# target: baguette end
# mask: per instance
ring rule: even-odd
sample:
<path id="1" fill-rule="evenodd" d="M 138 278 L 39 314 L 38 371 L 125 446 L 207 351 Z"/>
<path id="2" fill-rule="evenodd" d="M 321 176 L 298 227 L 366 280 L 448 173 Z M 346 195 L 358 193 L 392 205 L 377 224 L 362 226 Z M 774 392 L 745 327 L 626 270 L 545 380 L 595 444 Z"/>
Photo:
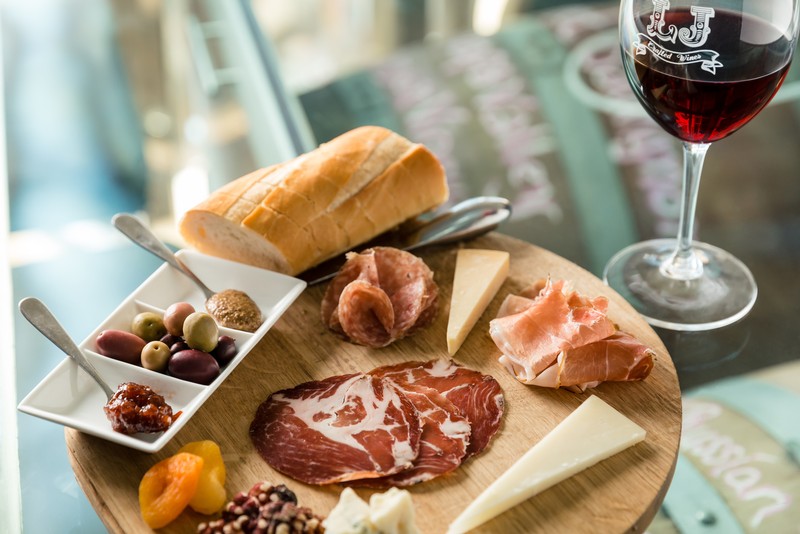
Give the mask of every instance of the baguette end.
<path id="1" fill-rule="evenodd" d="M 254 266 L 281 273 L 293 275 L 292 268 L 275 246 L 259 234 L 243 225 L 229 220 L 224 217 L 198 207 L 186 212 L 179 222 L 179 231 L 188 245 L 201 253 Z"/>

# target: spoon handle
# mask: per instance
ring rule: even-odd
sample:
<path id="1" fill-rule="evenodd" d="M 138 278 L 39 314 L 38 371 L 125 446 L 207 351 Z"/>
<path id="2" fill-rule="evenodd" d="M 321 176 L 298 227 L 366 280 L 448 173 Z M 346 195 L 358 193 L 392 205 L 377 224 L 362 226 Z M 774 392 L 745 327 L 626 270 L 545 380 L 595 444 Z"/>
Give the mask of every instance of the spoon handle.
<path id="1" fill-rule="evenodd" d="M 112 218 L 112 222 L 115 227 L 139 246 L 152 253 L 183 273 L 195 282 L 201 288 L 207 299 L 215 293 L 210 289 L 174 255 L 170 249 L 148 229 L 146 225 L 137 218 L 129 214 L 123 213 L 119 213 Z"/>
<path id="2" fill-rule="evenodd" d="M 100 385 L 109 399 L 115 393 L 99 375 L 95 369 L 48 308 L 39 300 L 33 297 L 27 297 L 19 302 L 19 309 L 23 316 L 38 330 L 61 350 L 71 358 Z"/>

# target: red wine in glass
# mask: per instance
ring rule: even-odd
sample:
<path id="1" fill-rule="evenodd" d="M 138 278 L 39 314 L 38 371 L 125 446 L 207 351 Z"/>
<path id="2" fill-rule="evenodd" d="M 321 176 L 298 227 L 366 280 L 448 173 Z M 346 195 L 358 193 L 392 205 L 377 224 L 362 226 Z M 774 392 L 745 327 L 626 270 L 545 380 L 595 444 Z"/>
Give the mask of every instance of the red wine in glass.
<path id="1" fill-rule="evenodd" d="M 724 138 L 747 123 L 766 106 L 783 81 L 789 69 L 789 64 L 783 52 L 789 44 L 789 39 L 774 27 L 758 18 L 718 9 L 713 20 L 716 26 L 730 29 L 711 41 L 709 48 L 727 51 L 719 57 L 724 66 L 712 74 L 699 68 L 688 69 L 686 65 L 674 65 L 651 53 L 637 55 L 625 61 L 627 75 L 637 97 L 651 117 L 667 131 L 682 140 L 697 143 L 708 143 Z M 681 27 L 691 23 L 693 17 L 688 8 L 675 8 L 664 15 L 666 24 Z M 742 40 L 741 35 L 746 30 L 752 43 Z"/>
<path id="2" fill-rule="evenodd" d="M 693 226 L 703 162 L 710 144 L 726 137 L 745 125 L 768 104 L 785 78 L 797 43 L 800 24 L 800 0 L 755 0 L 747 2 L 724 0 L 620 0 L 620 44 L 625 72 L 635 95 L 646 111 L 659 125 L 682 142 L 684 157 L 682 196 L 677 239 L 653 239 L 630 245 L 613 256 L 606 266 L 602 277 L 654 326 L 677 330 L 696 331 L 722 327 L 741 319 L 750 311 L 757 297 L 757 287 L 752 272 L 731 253 L 694 239 Z"/>

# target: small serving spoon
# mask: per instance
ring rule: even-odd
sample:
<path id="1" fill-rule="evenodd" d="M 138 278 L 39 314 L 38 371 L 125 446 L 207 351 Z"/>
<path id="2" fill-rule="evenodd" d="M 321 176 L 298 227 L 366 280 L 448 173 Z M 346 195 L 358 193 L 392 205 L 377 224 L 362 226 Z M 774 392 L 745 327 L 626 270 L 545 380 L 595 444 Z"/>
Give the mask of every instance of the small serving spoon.
<path id="1" fill-rule="evenodd" d="M 182 272 L 196 284 L 204 294 L 206 299 L 212 297 L 216 292 L 207 287 L 185 264 L 178 259 L 170 249 L 159 239 L 155 236 L 149 228 L 135 216 L 125 213 L 118 213 L 112 219 L 113 225 L 136 244 L 155 255 Z"/>
<path id="2" fill-rule="evenodd" d="M 256 317 L 263 320 L 262 313 L 257 304 L 247 295 L 240 291 L 226 290 L 218 293 L 208 287 L 160 240 L 153 233 L 144 223 L 132 215 L 124 213 L 118 213 L 112 219 L 113 225 L 135 243 L 144 249 L 152 253 L 183 273 L 199 287 L 204 294 L 206 309 L 220 325 L 241 330 L 254 331 L 253 323 L 246 320 L 242 321 L 244 317 Z M 229 296 L 231 292 L 235 293 L 234 297 Z"/>
<path id="3" fill-rule="evenodd" d="M 115 392 L 100 376 L 95 368 L 78 347 L 52 313 L 41 301 L 34 297 L 27 297 L 20 301 L 18 307 L 23 316 L 38 330 L 68 356 L 72 359 L 98 383 L 110 401 Z"/>

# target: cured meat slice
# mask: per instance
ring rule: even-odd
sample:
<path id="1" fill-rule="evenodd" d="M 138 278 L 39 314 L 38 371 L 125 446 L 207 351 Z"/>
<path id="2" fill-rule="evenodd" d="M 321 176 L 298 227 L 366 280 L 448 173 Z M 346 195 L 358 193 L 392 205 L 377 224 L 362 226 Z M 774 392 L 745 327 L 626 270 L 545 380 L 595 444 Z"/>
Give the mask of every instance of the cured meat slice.
<path id="1" fill-rule="evenodd" d="M 408 388 L 421 386 L 437 391 L 453 404 L 468 421 L 471 428 L 470 440 L 466 451 L 465 458 L 479 453 L 487 446 L 499 428 L 504 410 L 504 396 L 499 384 L 493 377 L 463 367 L 450 360 L 431 360 L 427 362 L 408 362 L 396 365 L 380 367 L 372 371 L 374 375 L 389 378 L 405 391 Z"/>
<path id="2" fill-rule="evenodd" d="M 490 323 L 490 335 L 503 354 L 501 361 L 523 382 L 528 382 L 552 365 L 561 352 L 601 340 L 613 334 L 616 328 L 606 315 L 608 303 L 604 296 L 590 299 L 573 292 L 566 292 L 563 280 L 555 281 L 548 280 L 527 308 L 518 301 L 513 305 L 501 306 L 502 311 L 516 311 L 518 312 L 493 319 Z"/>
<path id="3" fill-rule="evenodd" d="M 655 352 L 627 333 L 618 330 L 606 316 L 607 300 L 601 297 L 592 299 L 574 292 L 564 291 L 564 281 L 552 282 L 538 281 L 518 295 L 509 295 L 501 305 L 496 319 L 490 322 L 490 333 L 498 347 L 504 351 L 498 360 L 519 380 L 527 384 L 556 388 L 561 387 L 580 392 L 606 381 L 622 381 L 641 380 L 647 377 L 653 368 Z"/>
<path id="4" fill-rule="evenodd" d="M 372 249 L 378 270 L 379 285 L 389 296 L 395 309 L 396 317 L 394 329 L 396 338 L 400 337 L 414 328 L 420 328 L 428 325 L 436 315 L 424 314 L 436 309 L 438 302 L 438 287 L 433 279 L 433 273 L 422 259 L 410 253 L 391 247 L 377 247 Z M 424 324 L 417 324 L 421 317 L 428 321 Z"/>
<path id="5" fill-rule="evenodd" d="M 272 394 L 259 406 L 249 431 L 251 439 L 262 458 L 275 469 L 293 478 L 309 484 L 328 484 L 363 478 L 372 478 L 389 475 L 409 468 L 419 452 L 421 426 L 417 410 L 407 395 L 391 382 L 371 375 L 353 374 L 330 377 L 324 380 L 308 382 Z"/>
<path id="6" fill-rule="evenodd" d="M 654 365 L 655 352 L 627 333 L 619 331 L 613 335 L 603 340 L 567 351 L 559 356 L 557 368 L 557 383 L 548 387 L 570 387 L 582 391 L 605 381 L 626 381 L 641 380 L 648 377 Z"/>
<path id="7" fill-rule="evenodd" d="M 540 279 L 521 291 L 518 295 L 510 294 L 506 296 L 497 312 L 496 318 L 500 318 L 522 312 L 533 306 L 536 298 L 546 286 L 549 280 L 544 279 Z"/>
<path id="8" fill-rule="evenodd" d="M 410 253 L 391 247 L 374 247 L 359 254 L 349 253 L 347 261 L 328 286 L 321 305 L 321 317 L 326 326 L 352 342 L 376 348 L 385 346 L 433 322 L 438 312 L 438 287 L 433 278 L 433 273 L 421 259 Z"/>
<path id="9" fill-rule="evenodd" d="M 496 318 L 501 318 L 520 313 L 532 307 L 535 302 L 534 298 L 529 298 L 519 295 L 510 294 L 506 296 L 497 312 Z"/>
<path id="10" fill-rule="evenodd" d="M 401 389 L 412 401 L 419 413 L 422 426 L 419 454 L 410 468 L 390 476 L 356 481 L 350 484 L 365 487 L 380 488 L 408 486 L 423 482 L 452 471 L 457 468 L 465 457 L 471 431 L 470 423 L 450 401 L 433 389 L 423 386 L 406 383 Z"/>
<path id="11" fill-rule="evenodd" d="M 343 289 L 336 315 L 340 325 L 341 331 L 345 333 L 349 339 L 359 344 L 377 347 L 388 345 L 392 340 L 392 331 L 395 324 L 395 314 L 393 305 L 387 293 L 377 286 L 360 280 L 354 280 Z"/>
<path id="12" fill-rule="evenodd" d="M 346 286 L 357 279 L 373 285 L 378 285 L 378 273 L 374 255 L 351 253 L 346 254 L 347 260 L 329 284 L 321 304 L 321 314 L 326 325 L 333 330 L 342 333 L 342 329 L 338 319 L 338 307 L 341 295 Z"/>

